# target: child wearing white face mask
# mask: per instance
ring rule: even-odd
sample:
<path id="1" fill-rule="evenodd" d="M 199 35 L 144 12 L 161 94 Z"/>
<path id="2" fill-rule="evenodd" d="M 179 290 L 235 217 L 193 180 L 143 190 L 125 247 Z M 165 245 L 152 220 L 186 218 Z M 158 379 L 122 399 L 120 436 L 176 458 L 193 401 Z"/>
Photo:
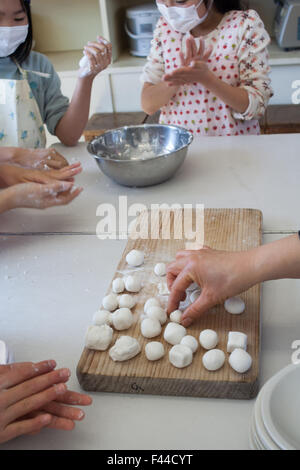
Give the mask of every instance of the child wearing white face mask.
<path id="1" fill-rule="evenodd" d="M 142 108 L 150 115 L 161 109 L 160 123 L 179 125 L 188 129 L 196 135 L 210 136 L 260 134 L 259 120 L 262 116 L 273 93 L 270 84 L 267 46 L 271 41 L 258 14 L 253 10 L 243 11 L 239 0 L 157 0 L 157 6 L 162 15 L 157 25 L 152 43 L 152 47 L 141 77 L 143 85 L 142 96 Z"/>
<path id="2" fill-rule="evenodd" d="M 81 136 L 88 119 L 92 86 L 95 76 L 107 67 L 111 61 L 111 45 L 99 37 L 97 41 L 88 43 L 84 50 L 89 63 L 89 73 L 84 74 L 80 72 L 71 103 L 62 95 L 60 80 L 52 65 L 44 55 L 32 51 L 32 26 L 30 4 L 30 0 L 0 0 L 0 146 L 5 147 L 44 148 L 46 143 L 44 124 L 46 124 L 50 133 L 57 136 L 65 145 L 72 146 L 76 144 Z"/>

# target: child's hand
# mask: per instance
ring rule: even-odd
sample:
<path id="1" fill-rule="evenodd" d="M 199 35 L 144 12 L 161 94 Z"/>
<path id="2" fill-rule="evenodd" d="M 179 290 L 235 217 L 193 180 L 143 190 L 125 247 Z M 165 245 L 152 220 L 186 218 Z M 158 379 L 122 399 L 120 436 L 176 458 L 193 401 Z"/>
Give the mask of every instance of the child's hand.
<path id="1" fill-rule="evenodd" d="M 195 302 L 186 309 L 182 318 L 182 324 L 187 327 L 208 310 L 218 304 L 222 303 L 228 298 L 239 294 L 247 290 L 256 283 L 255 273 L 249 252 L 227 252 L 214 250 L 207 248 L 197 251 L 182 251 L 177 253 L 176 260 L 168 266 L 167 273 L 167 281 L 170 292 L 168 304 L 168 312 L 170 313 L 178 308 L 180 301 L 185 299 L 186 293 L 186 289 L 194 282 L 198 284 L 202 290 L 201 294 Z"/>
<path id="2" fill-rule="evenodd" d="M 13 151 L 11 162 L 26 168 L 40 169 L 41 170 L 46 168 L 55 169 L 60 169 L 68 166 L 68 162 L 61 154 L 54 149 L 33 149 L 17 148 L 17 147 L 12 149 Z"/>
<path id="3" fill-rule="evenodd" d="M 186 57 L 182 52 L 180 53 L 181 67 L 174 70 L 172 73 L 164 75 L 163 80 L 167 82 L 169 86 L 180 86 L 197 82 L 202 83 L 207 81 L 210 73 L 207 62 L 212 53 L 212 48 L 211 46 L 205 51 L 205 41 L 201 39 L 199 48 L 197 48 L 196 43 L 193 37 L 189 37 L 186 42 Z"/>
<path id="4" fill-rule="evenodd" d="M 66 430 L 71 429 L 71 421 L 83 418 L 81 410 L 71 408 L 67 408 L 59 403 L 73 404 L 76 400 L 76 404 L 87 405 L 91 403 L 91 399 L 87 396 L 68 391 L 65 382 L 69 381 L 70 373 L 69 369 L 53 370 L 56 366 L 55 361 L 45 361 L 38 363 L 18 363 L 0 366 L 0 444 L 24 434 L 36 434 L 43 428 L 48 426 Z"/>
<path id="5" fill-rule="evenodd" d="M 90 71 L 89 75 L 94 77 L 102 71 L 106 69 L 110 65 L 112 58 L 112 45 L 99 35 L 96 41 L 92 41 L 88 42 L 87 46 L 84 47 L 84 53 L 89 61 L 90 67 Z"/>
<path id="6" fill-rule="evenodd" d="M 77 188 L 73 191 L 73 183 L 69 182 L 53 182 L 49 184 L 27 183 L 15 185 L 5 190 L 6 203 L 4 210 L 8 210 L 16 208 L 27 208 L 44 209 L 55 206 L 67 205 L 77 197 L 82 192 L 82 188 Z"/>
<path id="7" fill-rule="evenodd" d="M 0 186 L 5 187 L 12 186 L 17 184 L 31 182 L 43 184 L 47 184 L 52 183 L 55 181 L 74 181 L 74 176 L 78 175 L 82 170 L 81 163 L 77 163 L 58 170 L 52 169 L 46 170 L 42 170 L 28 169 L 15 165 L 3 164 L 5 165 L 0 165 Z"/>

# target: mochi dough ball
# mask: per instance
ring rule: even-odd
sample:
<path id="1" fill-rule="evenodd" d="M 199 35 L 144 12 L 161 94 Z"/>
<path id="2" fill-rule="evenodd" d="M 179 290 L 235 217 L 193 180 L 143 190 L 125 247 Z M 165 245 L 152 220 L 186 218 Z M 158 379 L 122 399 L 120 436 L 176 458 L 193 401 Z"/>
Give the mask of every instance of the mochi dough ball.
<path id="1" fill-rule="evenodd" d="M 193 355 L 192 350 L 188 347 L 184 345 L 180 344 L 178 344 L 173 346 L 169 352 L 169 360 L 173 366 L 177 367 L 178 368 L 182 368 L 186 367 L 191 364 L 193 359 Z"/>
<path id="2" fill-rule="evenodd" d="M 116 294 L 115 293 L 111 293 L 103 298 L 102 304 L 105 310 L 107 310 L 111 312 L 117 309 L 118 307 L 118 299 Z"/>
<path id="3" fill-rule="evenodd" d="M 217 345 L 219 340 L 218 335 L 216 331 L 210 329 L 206 329 L 201 332 L 199 336 L 199 341 L 201 345 L 204 349 L 210 350 L 214 349 Z"/>
<path id="4" fill-rule="evenodd" d="M 237 297 L 232 297 L 234 298 L 230 298 L 225 301 L 224 306 L 226 311 L 232 314 L 240 314 L 244 312 L 245 308 L 245 304 L 243 300 L 241 298 Z"/>
<path id="5" fill-rule="evenodd" d="M 248 371 L 251 368 L 252 364 L 252 358 L 249 353 L 242 349 L 237 348 L 230 354 L 229 359 L 229 363 L 230 365 L 236 372 L 240 373 L 244 373 Z"/>
<path id="6" fill-rule="evenodd" d="M 182 339 L 186 334 L 186 328 L 181 325 L 177 323 L 171 322 L 167 324 L 167 325 L 164 332 L 164 340 L 173 345 L 176 345 L 180 343 Z"/>
<path id="7" fill-rule="evenodd" d="M 164 356 L 165 352 L 164 347 L 162 343 L 157 341 L 153 341 L 148 343 L 147 343 L 145 347 L 145 352 L 146 356 L 149 361 L 155 361 L 160 359 Z"/>
<path id="8" fill-rule="evenodd" d="M 227 352 L 231 353 L 236 349 L 242 349 L 247 350 L 247 335 L 241 332 L 229 332 L 228 337 L 227 348 Z"/>
<path id="9" fill-rule="evenodd" d="M 210 371 L 215 371 L 219 369 L 224 365 L 225 359 L 225 355 L 223 351 L 218 349 L 211 349 L 204 354 L 202 358 L 202 361 L 205 368 Z"/>
<path id="10" fill-rule="evenodd" d="M 154 318 L 145 318 L 141 323 L 141 332 L 144 337 L 148 338 L 152 338 L 157 336 L 160 335 L 161 331 L 161 325 L 158 319 Z"/>
<path id="11" fill-rule="evenodd" d="M 152 306 L 147 309 L 147 316 L 150 318 L 157 318 L 162 326 L 167 320 L 167 315 L 164 309 L 160 307 L 156 306 Z"/>
<path id="12" fill-rule="evenodd" d="M 131 327 L 133 323 L 133 316 L 131 310 L 127 308 L 120 308 L 111 314 L 112 322 L 113 325 L 116 330 L 125 330 Z"/>
<path id="13" fill-rule="evenodd" d="M 130 266 L 135 267 L 141 266 L 144 262 L 144 254 L 142 251 L 138 250 L 132 250 L 127 254 L 126 259 L 126 261 Z"/>
<path id="14" fill-rule="evenodd" d="M 123 292 L 125 288 L 125 284 L 123 279 L 121 278 L 116 278 L 115 280 L 114 278 L 112 285 L 112 289 L 114 293 L 118 294 Z"/>
<path id="15" fill-rule="evenodd" d="M 130 292 L 134 292 L 135 293 L 140 291 L 141 289 L 141 281 L 139 277 L 135 275 L 130 275 L 126 276 L 124 281 L 126 290 Z"/>
<path id="16" fill-rule="evenodd" d="M 149 308 L 153 306 L 157 306 L 159 307 L 161 306 L 159 300 L 156 298 L 152 297 L 148 299 L 147 300 L 144 305 L 144 312 L 147 314 L 148 307 Z"/>
<path id="17" fill-rule="evenodd" d="M 116 342 L 114 346 L 110 348 L 109 353 L 110 357 L 115 361 L 125 361 L 131 359 L 141 352 L 141 347 L 139 343 L 135 338 L 128 336 L 121 336 Z"/>
<path id="18" fill-rule="evenodd" d="M 170 319 L 172 322 L 179 323 L 181 322 L 182 315 L 183 315 L 182 311 L 178 309 L 178 310 L 173 311 L 170 315 Z"/>
<path id="19" fill-rule="evenodd" d="M 105 324 L 110 325 L 111 325 L 112 322 L 111 317 L 111 312 L 110 312 L 107 310 L 98 310 L 100 311 L 96 311 L 93 316 L 93 323 L 96 325 L 100 326 Z"/>
<path id="20" fill-rule="evenodd" d="M 154 268 L 154 272 L 156 275 L 161 277 L 166 275 L 166 264 L 164 263 L 157 263 Z"/>
<path id="21" fill-rule="evenodd" d="M 98 350 L 103 351 L 107 350 L 112 340 L 113 335 L 113 331 L 111 327 L 107 325 L 103 325 L 99 326 L 97 325 L 93 325 L 88 327 L 85 338 L 85 346 L 90 349 Z"/>
<path id="22" fill-rule="evenodd" d="M 198 347 L 198 341 L 194 337 L 190 335 L 185 335 L 180 342 L 181 345 L 184 345 L 188 347 L 192 350 L 193 354 L 197 351 Z"/>
<path id="23" fill-rule="evenodd" d="M 135 306 L 136 302 L 135 298 L 132 295 L 128 294 L 124 294 L 118 297 L 118 302 L 119 308 L 127 308 L 131 309 Z"/>

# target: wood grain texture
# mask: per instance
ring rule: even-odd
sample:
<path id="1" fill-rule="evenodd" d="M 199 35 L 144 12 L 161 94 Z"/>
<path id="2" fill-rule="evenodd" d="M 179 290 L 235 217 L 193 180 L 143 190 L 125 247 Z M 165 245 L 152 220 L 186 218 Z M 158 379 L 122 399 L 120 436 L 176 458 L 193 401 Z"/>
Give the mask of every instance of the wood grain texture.
<path id="1" fill-rule="evenodd" d="M 114 278 L 119 277 L 131 271 L 125 260 L 126 254 L 134 248 L 145 251 L 145 263 L 142 269 L 137 267 L 143 281 L 143 288 L 138 294 L 134 294 L 137 298 L 137 304 L 133 310 L 134 324 L 128 331 L 114 332 L 113 345 L 118 336 L 125 335 L 136 337 L 142 346 L 142 351 L 137 357 L 125 362 L 114 362 L 109 356 L 108 351 L 102 352 L 84 349 L 77 367 L 77 377 L 83 389 L 89 391 L 136 393 L 167 395 L 245 399 L 250 399 L 256 396 L 258 389 L 260 334 L 260 285 L 255 286 L 241 295 L 246 305 L 246 311 L 240 315 L 232 315 L 226 312 L 223 305 L 216 306 L 199 319 L 195 324 L 188 328 L 188 333 L 197 338 L 202 330 L 209 328 L 217 331 L 220 339 L 218 347 L 226 353 L 226 362 L 220 370 L 215 372 L 208 372 L 202 364 L 202 356 L 206 351 L 200 346 L 194 357 L 192 364 L 187 368 L 179 369 L 171 365 L 168 358 L 168 353 L 171 347 L 163 338 L 164 327 L 161 335 L 151 340 L 144 338 L 140 332 L 140 320 L 143 313 L 143 307 L 147 298 L 158 295 L 158 283 L 165 282 L 164 278 L 158 278 L 152 271 L 157 262 L 169 262 L 173 260 L 178 250 L 185 249 L 185 239 L 129 239 L 116 271 Z M 204 220 L 205 234 L 204 243 L 212 248 L 230 251 L 243 251 L 260 245 L 262 236 L 262 215 L 260 211 L 249 209 L 206 209 Z M 226 351 L 228 331 L 240 331 L 248 334 L 248 351 L 253 359 L 252 367 L 246 374 L 238 374 L 228 365 L 228 355 Z M 161 360 L 154 362 L 147 361 L 144 351 L 146 343 L 153 340 L 163 342 L 167 353 Z M 137 224 L 138 227 L 144 227 L 148 223 L 150 228 L 150 213 L 142 213 Z M 165 226 L 168 210 L 157 220 L 160 236 Z M 174 228 L 179 219 L 171 211 L 171 234 L 173 238 Z M 158 296 L 166 307 L 167 296 Z M 107 292 L 112 291 L 110 285 Z"/>

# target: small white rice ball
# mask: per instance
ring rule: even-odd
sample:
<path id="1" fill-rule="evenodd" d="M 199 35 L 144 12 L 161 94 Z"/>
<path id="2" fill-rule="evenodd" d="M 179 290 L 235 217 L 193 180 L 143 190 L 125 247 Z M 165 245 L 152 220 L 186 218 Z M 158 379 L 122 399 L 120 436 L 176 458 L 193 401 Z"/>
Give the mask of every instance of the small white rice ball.
<path id="1" fill-rule="evenodd" d="M 177 367 L 178 368 L 182 368 L 186 367 L 191 364 L 193 359 L 193 355 L 192 350 L 188 347 L 184 345 L 180 344 L 178 344 L 173 346 L 169 352 L 169 360 L 173 366 Z"/>
<path id="2" fill-rule="evenodd" d="M 147 300 L 144 305 L 144 311 L 147 315 L 147 311 L 149 307 L 156 306 L 161 307 L 160 302 L 157 298 L 153 297 L 152 297 L 148 299 Z"/>
<path id="3" fill-rule="evenodd" d="M 203 355 L 202 360 L 204 366 L 207 370 L 211 371 L 215 371 L 219 369 L 224 365 L 225 359 L 225 355 L 223 351 L 218 349 L 213 349 L 209 351 L 208 351 Z"/>
<path id="4" fill-rule="evenodd" d="M 117 310 L 112 314 L 111 313 L 112 323 L 115 329 L 121 331 L 121 330 L 125 330 L 131 327 L 133 323 L 133 316 L 131 310 L 127 308 L 121 308 Z"/>
<path id="5" fill-rule="evenodd" d="M 140 291 L 142 286 L 140 277 L 136 275 L 129 275 L 125 277 L 124 281 L 126 290 L 130 292 L 134 292 L 135 293 Z"/>
<path id="6" fill-rule="evenodd" d="M 118 297 L 118 304 L 119 308 L 127 308 L 131 309 L 136 305 L 136 301 L 135 299 L 132 295 L 128 294 L 123 294 Z"/>
<path id="7" fill-rule="evenodd" d="M 199 341 L 201 345 L 204 349 L 210 350 L 214 349 L 217 345 L 219 341 L 218 335 L 216 331 L 210 329 L 206 329 L 201 332 L 199 336 Z"/>
<path id="8" fill-rule="evenodd" d="M 123 279 L 121 278 L 116 278 L 115 280 L 114 278 L 112 285 L 112 289 L 114 293 L 118 294 L 123 292 L 125 288 L 125 284 Z"/>
<path id="9" fill-rule="evenodd" d="M 167 325 L 164 332 L 164 340 L 173 345 L 179 344 L 184 336 L 186 335 L 186 328 L 181 325 L 177 323 L 171 322 L 167 324 Z"/>
<path id="10" fill-rule="evenodd" d="M 85 345 L 87 348 L 96 350 L 103 351 L 107 350 L 112 340 L 113 335 L 113 331 L 111 327 L 107 325 L 103 325 L 99 326 L 97 325 L 93 325 L 88 327 L 85 338 Z"/>
<path id="11" fill-rule="evenodd" d="M 170 319 L 172 322 L 179 323 L 181 322 L 182 316 L 183 315 L 182 311 L 178 309 L 178 310 L 173 311 L 170 315 Z"/>
<path id="12" fill-rule="evenodd" d="M 111 325 L 112 322 L 111 317 L 111 312 L 107 310 L 98 310 L 100 311 L 96 311 L 93 316 L 93 323 L 96 325 L 100 326 L 105 324 L 110 325 Z"/>
<path id="13" fill-rule="evenodd" d="M 224 304 L 225 310 L 230 313 L 235 315 L 243 313 L 245 309 L 245 304 L 243 300 L 241 298 L 237 297 L 234 297 L 227 299 Z"/>
<path id="14" fill-rule="evenodd" d="M 166 274 L 166 264 L 164 263 L 157 263 L 154 268 L 154 273 L 158 276 L 165 276 Z"/>
<path id="15" fill-rule="evenodd" d="M 149 361 L 155 361 L 160 359 L 164 356 L 165 352 L 165 351 L 164 347 L 162 343 L 157 341 L 154 341 L 147 343 L 145 347 L 145 352 L 146 356 Z"/>
<path id="16" fill-rule="evenodd" d="M 142 251 L 138 250 L 132 250 L 127 254 L 126 258 L 126 262 L 131 266 L 134 267 L 141 266 L 144 262 L 144 254 Z"/>
<path id="17" fill-rule="evenodd" d="M 237 372 L 240 373 L 244 373 L 248 371 L 251 368 L 252 364 L 252 358 L 250 354 L 246 351 L 243 349 L 236 348 L 230 355 L 229 358 L 229 362 L 230 366 Z"/>
<path id="18" fill-rule="evenodd" d="M 154 318 L 145 318 L 141 323 L 141 332 L 144 337 L 148 338 L 152 338 L 157 336 L 160 335 L 161 331 L 161 325 L 158 319 Z"/>
<path id="19" fill-rule="evenodd" d="M 184 345 L 188 347 L 192 350 L 193 354 L 197 351 L 198 347 L 198 341 L 194 337 L 190 335 L 185 335 L 180 342 L 181 345 Z"/>
<path id="20" fill-rule="evenodd" d="M 147 309 L 147 316 L 150 318 L 157 318 L 162 326 L 167 320 L 167 315 L 164 309 L 160 307 L 156 306 L 152 306 Z"/>
<path id="21" fill-rule="evenodd" d="M 117 309 L 118 307 L 118 298 L 116 294 L 114 293 L 110 293 L 112 294 L 109 294 L 103 298 L 102 305 L 103 306 L 105 310 L 107 310 L 111 312 Z"/>

